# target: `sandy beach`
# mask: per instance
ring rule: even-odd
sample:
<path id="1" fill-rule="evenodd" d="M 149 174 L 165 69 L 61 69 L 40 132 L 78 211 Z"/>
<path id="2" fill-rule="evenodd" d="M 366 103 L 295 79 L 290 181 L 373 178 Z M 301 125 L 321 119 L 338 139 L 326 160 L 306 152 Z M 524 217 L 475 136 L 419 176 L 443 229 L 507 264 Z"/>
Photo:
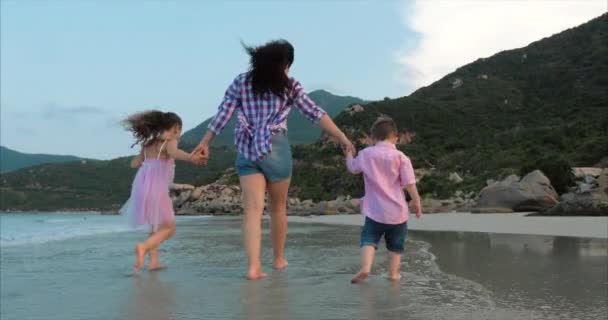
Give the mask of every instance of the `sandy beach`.
<path id="1" fill-rule="evenodd" d="M 423 215 L 422 219 L 416 219 L 411 215 L 408 226 L 410 230 L 433 231 L 480 232 L 502 234 L 518 234 L 575 237 L 608 239 L 608 217 L 563 217 L 525 216 L 529 213 L 493 214 L 445 213 Z M 317 223 L 347 225 L 363 225 L 363 215 L 332 215 L 330 216 L 289 217 L 289 222 Z"/>
<path id="2" fill-rule="evenodd" d="M 516 319 L 600 319 L 606 315 L 606 275 L 608 239 L 469 232 L 415 231 L 409 237 L 402 267 L 402 281 L 393 283 L 386 280 L 386 250 L 380 246 L 372 276 L 362 285 L 351 285 L 350 278 L 359 268 L 358 244 L 360 216 L 333 216 L 291 219 L 308 222 L 290 224 L 286 255 L 291 265 L 283 272 L 271 272 L 272 255 L 269 222 L 264 220 L 262 261 L 269 272 L 268 279 L 257 282 L 244 281 L 245 255 L 242 249 L 241 217 L 177 217 L 177 234 L 161 248 L 161 259 L 170 268 L 161 272 L 142 271 L 137 277 L 129 275 L 133 260 L 132 244 L 146 236 L 146 230 L 132 231 L 121 216 L 52 213 L 48 214 L 0 214 L 0 251 L 0 307 L 3 319 L 94 320 L 117 319 L 295 319 L 451 319 L 507 320 Z M 605 223 L 605 219 L 520 217 L 509 215 L 483 216 L 474 215 L 469 218 L 485 222 L 484 231 L 497 224 L 514 229 L 525 221 L 550 221 L 571 225 L 571 220 Z M 452 214 L 447 218 L 429 214 L 414 227 L 420 230 L 424 226 L 442 227 L 440 221 L 461 216 Z M 560 231 L 559 227 L 547 222 L 547 230 Z"/>

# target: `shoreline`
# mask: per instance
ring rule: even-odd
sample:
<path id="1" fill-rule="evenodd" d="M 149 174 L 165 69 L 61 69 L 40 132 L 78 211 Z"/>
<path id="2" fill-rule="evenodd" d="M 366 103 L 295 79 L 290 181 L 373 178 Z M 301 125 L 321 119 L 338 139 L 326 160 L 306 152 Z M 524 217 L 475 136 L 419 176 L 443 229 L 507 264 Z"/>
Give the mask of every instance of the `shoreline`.
<path id="1" fill-rule="evenodd" d="M 426 214 L 419 220 L 410 215 L 409 230 L 418 231 L 465 232 L 523 235 L 556 236 L 590 238 L 608 239 L 608 216 L 552 216 L 532 215 L 525 213 L 496 213 L 484 214 L 462 213 L 440 213 Z M 358 214 L 348 215 L 311 215 L 307 216 L 297 215 L 288 215 L 288 221 L 295 223 L 314 223 L 338 225 L 363 226 L 364 216 Z M 22 211 L 18 212 L 1 211 L 0 215 L 7 214 L 68 214 L 72 215 L 85 214 L 108 215 L 119 215 L 111 211 Z M 241 216 L 229 215 L 189 214 L 185 215 L 178 215 L 180 217 L 191 217 L 198 216 L 224 218 L 237 218 Z M 268 215 L 264 214 L 263 219 L 269 219 Z"/>
<path id="2" fill-rule="evenodd" d="M 458 213 L 438 213 L 425 215 L 420 219 L 410 216 L 408 230 L 420 231 L 475 232 L 501 234 L 553 236 L 591 238 L 608 239 L 608 217 L 544 216 L 525 216 L 530 213 L 486 214 Z M 311 216 L 307 217 L 289 216 L 287 221 L 295 223 L 315 223 L 335 225 L 363 226 L 364 215 L 333 215 L 331 216 Z"/>

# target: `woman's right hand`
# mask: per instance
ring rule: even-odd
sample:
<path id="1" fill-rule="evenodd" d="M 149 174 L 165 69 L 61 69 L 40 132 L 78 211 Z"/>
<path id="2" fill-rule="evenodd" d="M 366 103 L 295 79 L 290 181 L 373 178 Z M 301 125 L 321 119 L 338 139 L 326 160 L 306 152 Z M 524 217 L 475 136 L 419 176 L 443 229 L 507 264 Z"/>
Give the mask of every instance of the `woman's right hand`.
<path id="1" fill-rule="evenodd" d="M 208 159 L 209 157 L 209 146 L 205 141 L 201 141 L 197 146 L 191 153 L 192 156 L 199 156 L 205 159 Z"/>
<path id="2" fill-rule="evenodd" d="M 198 154 L 199 155 L 204 159 L 200 164 L 206 164 L 210 156 L 210 152 L 209 147 L 211 143 L 211 142 L 215 136 L 215 134 L 209 130 L 207 130 L 207 131 L 196 148 L 192 151 L 191 155 L 194 156 Z"/>
<path id="3" fill-rule="evenodd" d="M 351 156 L 355 156 L 356 154 L 356 149 L 350 140 L 344 135 L 343 136 L 340 141 L 341 146 L 343 151 L 346 156 L 350 155 Z"/>

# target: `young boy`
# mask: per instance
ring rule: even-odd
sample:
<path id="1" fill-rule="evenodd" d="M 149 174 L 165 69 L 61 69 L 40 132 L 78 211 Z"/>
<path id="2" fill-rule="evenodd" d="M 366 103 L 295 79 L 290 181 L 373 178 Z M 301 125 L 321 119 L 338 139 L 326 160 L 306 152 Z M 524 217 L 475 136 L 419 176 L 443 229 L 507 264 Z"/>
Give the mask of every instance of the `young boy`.
<path id="1" fill-rule="evenodd" d="M 407 233 L 408 207 L 403 189 L 404 187 L 411 197 L 412 209 L 418 218 L 422 217 L 420 199 L 417 189 L 413 167 L 408 157 L 397 149 L 398 133 L 395 122 L 387 117 L 381 117 L 376 120 L 371 129 L 371 136 L 376 145 L 363 149 L 355 159 L 350 151 L 346 153 L 346 164 L 349 171 L 354 174 L 363 173 L 365 185 L 365 195 L 361 202 L 361 212 L 366 216 L 360 239 L 361 253 L 361 270 L 352 278 L 351 282 L 356 283 L 366 278 L 370 273 L 376 248 L 383 234 L 389 252 L 388 261 L 388 276 L 392 281 L 401 279 L 399 268 Z"/>

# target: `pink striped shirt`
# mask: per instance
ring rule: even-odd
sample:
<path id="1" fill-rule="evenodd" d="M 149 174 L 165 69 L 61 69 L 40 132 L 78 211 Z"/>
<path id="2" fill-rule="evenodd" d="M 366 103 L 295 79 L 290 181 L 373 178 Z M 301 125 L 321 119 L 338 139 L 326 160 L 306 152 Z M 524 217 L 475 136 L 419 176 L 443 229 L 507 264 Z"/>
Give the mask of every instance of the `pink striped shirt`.
<path id="1" fill-rule="evenodd" d="M 416 183 L 414 172 L 410 159 L 397 149 L 394 144 L 382 141 L 360 151 L 356 158 L 347 157 L 346 164 L 349 171 L 354 174 L 363 173 L 365 186 L 365 195 L 361 200 L 361 213 L 379 223 L 392 224 L 400 224 L 408 220 L 408 207 L 403 189 L 404 186 Z"/>

